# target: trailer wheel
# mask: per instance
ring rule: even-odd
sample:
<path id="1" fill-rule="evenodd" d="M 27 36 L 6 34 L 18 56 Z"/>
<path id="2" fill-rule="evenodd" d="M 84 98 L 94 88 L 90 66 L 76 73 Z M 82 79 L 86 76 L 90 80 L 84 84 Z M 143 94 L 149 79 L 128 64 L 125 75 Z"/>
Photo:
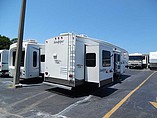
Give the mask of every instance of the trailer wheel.
<path id="1" fill-rule="evenodd" d="M 43 83 L 44 79 L 44 73 L 40 73 L 41 80 Z"/>
<path id="2" fill-rule="evenodd" d="M 42 81 L 44 81 L 44 74 L 42 74 Z"/>

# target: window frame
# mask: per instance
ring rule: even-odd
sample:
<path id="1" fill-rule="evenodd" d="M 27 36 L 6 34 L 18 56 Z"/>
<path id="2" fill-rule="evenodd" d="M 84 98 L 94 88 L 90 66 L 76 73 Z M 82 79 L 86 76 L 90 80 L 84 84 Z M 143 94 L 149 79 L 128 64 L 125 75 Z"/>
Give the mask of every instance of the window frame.
<path id="1" fill-rule="evenodd" d="M 33 51 L 33 67 L 37 67 L 37 51 Z"/>
<path id="2" fill-rule="evenodd" d="M 111 65 L 111 51 L 106 50 L 102 50 L 102 67 L 110 67 Z M 106 53 L 107 53 L 107 54 L 106 55 Z"/>
<path id="3" fill-rule="evenodd" d="M 96 53 L 86 53 L 86 67 L 96 67 Z"/>
<path id="4" fill-rule="evenodd" d="M 25 51 L 23 49 L 21 57 L 21 61 L 20 66 L 23 67 L 24 67 L 25 57 Z M 12 66 L 15 66 L 16 55 L 16 51 L 15 49 L 12 53 Z"/>
<path id="5" fill-rule="evenodd" d="M 0 63 L 2 61 L 1 56 L 2 58 L 2 53 L 0 53 Z"/>
<path id="6" fill-rule="evenodd" d="M 45 54 L 41 54 L 43 55 L 40 55 L 40 60 L 41 62 L 45 62 Z"/>

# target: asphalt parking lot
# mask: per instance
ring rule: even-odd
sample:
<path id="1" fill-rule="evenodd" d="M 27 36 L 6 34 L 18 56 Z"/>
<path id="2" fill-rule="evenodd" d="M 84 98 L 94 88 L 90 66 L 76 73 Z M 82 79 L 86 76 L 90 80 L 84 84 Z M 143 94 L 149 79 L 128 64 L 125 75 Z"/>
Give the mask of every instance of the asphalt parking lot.
<path id="1" fill-rule="evenodd" d="M 32 84 L 28 81 L 23 83 L 23 87 L 15 89 L 11 87 L 12 83 L 12 78 L 4 77 L 0 77 L 0 118 L 88 118 L 100 118 L 104 117 L 105 118 L 109 117 L 114 118 L 157 118 L 157 108 L 150 103 L 157 103 L 157 71 L 151 71 L 147 69 L 142 70 L 134 69 L 127 69 L 125 74 L 121 77 L 123 79 L 121 83 L 115 83 L 96 89 L 95 86 L 89 86 L 83 87 L 79 89 L 73 90 L 65 89 L 56 85 L 49 85 L 45 83 L 41 83 L 41 81 L 37 81 Z"/>

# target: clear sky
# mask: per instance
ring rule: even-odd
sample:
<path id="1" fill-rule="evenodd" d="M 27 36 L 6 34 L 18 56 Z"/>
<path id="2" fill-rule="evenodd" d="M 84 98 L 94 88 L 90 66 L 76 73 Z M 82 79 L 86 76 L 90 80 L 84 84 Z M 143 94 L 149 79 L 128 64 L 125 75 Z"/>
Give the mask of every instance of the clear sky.
<path id="1" fill-rule="evenodd" d="M 125 49 L 130 53 L 148 53 L 151 51 L 157 51 L 157 0 L 27 0 L 26 12 L 25 21 L 24 39 L 35 39 L 39 42 L 44 44 L 45 40 L 66 32 L 71 32 L 79 34 L 85 34 L 90 37 L 103 40 L 109 42 Z M 18 37 L 18 32 L 20 12 L 22 0 L 0 0 L 0 34 L 12 38 Z"/>

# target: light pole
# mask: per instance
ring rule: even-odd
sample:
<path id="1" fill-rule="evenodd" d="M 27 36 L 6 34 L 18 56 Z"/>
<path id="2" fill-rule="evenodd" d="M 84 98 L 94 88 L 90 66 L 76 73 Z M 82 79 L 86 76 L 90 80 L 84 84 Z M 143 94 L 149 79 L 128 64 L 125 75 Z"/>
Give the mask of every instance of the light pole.
<path id="1" fill-rule="evenodd" d="M 18 37 L 17 48 L 16 52 L 15 67 L 15 73 L 13 81 L 13 87 L 15 88 L 20 87 L 19 81 L 20 77 L 20 67 L 21 61 L 22 47 L 23 38 L 24 28 L 25 13 L 26 5 L 26 0 L 22 0 L 22 4 L 20 18 L 19 24 Z"/>

